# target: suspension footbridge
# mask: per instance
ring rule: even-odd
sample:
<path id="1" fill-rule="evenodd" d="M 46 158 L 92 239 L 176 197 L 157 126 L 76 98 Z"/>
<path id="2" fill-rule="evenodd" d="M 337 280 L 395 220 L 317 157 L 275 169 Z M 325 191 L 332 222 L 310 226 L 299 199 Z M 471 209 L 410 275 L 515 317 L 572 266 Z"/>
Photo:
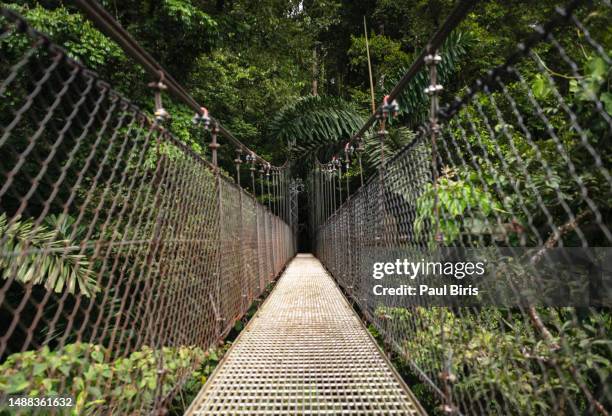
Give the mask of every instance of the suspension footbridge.
<path id="1" fill-rule="evenodd" d="M 136 42 L 97 2 L 76 0 L 83 12 L 149 74 L 153 111 L 144 111 L 12 10 L 2 5 L 0 41 L 0 372 L 1 411 L 7 410 L 8 397 L 67 397 L 73 414 L 307 415 L 537 415 L 608 415 L 612 407 L 610 297 L 605 285 L 590 286 L 591 303 L 542 306 L 524 302 L 509 306 L 431 307 L 418 302 L 386 305 L 372 293 L 372 276 L 366 260 L 396 249 L 424 252 L 431 248 L 484 249 L 501 260 L 506 250 L 524 249 L 534 265 L 556 247 L 604 248 L 612 244 L 610 200 L 612 195 L 609 36 L 601 40 L 590 27 L 598 18 L 610 16 L 610 2 L 572 1 L 553 10 L 547 22 L 537 22 L 497 67 L 485 68 L 475 84 L 461 88 L 453 100 L 443 89 L 445 40 L 461 26 L 476 1 L 460 1 L 360 130 L 298 161 L 274 164 L 241 142 Z M 174 134 L 164 102 L 172 99 L 194 112 L 193 125 L 207 149 L 184 143 Z M 398 150 L 389 144 L 398 125 L 394 113 L 411 100 L 418 125 Z M 300 224 L 308 228 L 314 254 L 298 254 Z M 254 315 L 220 360 L 221 346 L 250 315 Z M 308 164 L 306 171 L 297 182 L 297 162 Z M 308 218 L 298 217 L 299 203 L 305 203 Z"/>

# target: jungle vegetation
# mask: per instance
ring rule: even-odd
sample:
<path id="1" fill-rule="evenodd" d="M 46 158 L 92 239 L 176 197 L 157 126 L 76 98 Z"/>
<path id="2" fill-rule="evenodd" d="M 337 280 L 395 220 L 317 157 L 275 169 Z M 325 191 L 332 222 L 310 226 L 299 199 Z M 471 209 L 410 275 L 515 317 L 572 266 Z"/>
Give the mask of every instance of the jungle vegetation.
<path id="1" fill-rule="evenodd" d="M 279 164 L 289 157 L 299 160 L 315 153 L 323 160 L 340 151 L 334 144 L 354 132 L 370 114 L 371 108 L 363 19 L 367 19 L 376 103 L 380 102 L 425 45 L 429 36 L 439 27 L 455 2 L 448 0 L 260 0 L 254 8 L 251 0 L 102 0 L 104 7 L 200 102 L 239 139 L 265 157 Z M 595 170 L 558 113 L 558 99 L 534 63 L 520 68 L 554 128 L 568 133 L 560 139 L 568 144 L 575 169 L 571 173 L 556 155 L 554 143 L 546 143 L 546 132 L 539 130 L 543 157 L 550 162 L 552 177 L 545 175 L 516 126 L 499 126 L 498 137 L 491 137 L 482 123 L 476 125 L 485 141 L 477 145 L 492 149 L 496 139 L 502 145 L 496 168 L 513 170 L 522 179 L 528 175 L 543 200 L 502 199 L 493 192 L 466 187 L 472 171 L 447 171 L 440 182 L 441 208 L 448 219 L 442 225 L 448 245 L 470 231 L 458 229 L 452 218 L 468 215 L 470 205 L 488 206 L 485 217 L 504 216 L 506 212 L 535 211 L 538 204 L 549 206 L 557 223 L 563 223 L 564 213 L 558 202 L 560 193 L 574 214 L 584 211 L 588 204 L 571 185 L 578 174 L 603 214 L 605 224 L 612 224 L 612 197 L 600 173 Z M 530 343 L 534 354 L 545 356 L 551 352 L 532 338 L 525 322 L 517 322 L 512 331 L 499 325 L 509 315 L 496 310 L 480 318 L 478 333 L 472 322 L 449 313 L 443 325 L 430 310 L 379 310 L 389 322 L 413 319 L 412 313 L 428 324 L 419 339 L 403 340 L 403 348 L 440 349 L 438 334 L 445 330 L 456 345 L 467 346 L 457 359 L 467 371 L 458 389 L 475 397 L 496 383 L 496 394 L 509 396 L 519 409 L 549 412 L 548 402 L 528 403 L 534 395 L 529 386 L 539 384 L 537 395 L 556 394 L 559 380 L 544 380 L 537 366 L 517 348 L 517 339 Z M 136 410 L 153 397 L 156 386 L 150 348 L 127 352 L 111 361 L 104 360 L 104 346 L 70 341 L 61 353 L 43 347 L 38 353 L 13 348 L 0 365 L 0 391 L 52 393 L 59 387 L 53 375 L 60 372 L 74 383 L 81 410 L 103 402 L 127 400 Z M 441 51 L 440 79 L 445 88 L 440 102 L 448 102 L 490 68 L 502 63 L 537 23 L 547 22 L 558 0 L 482 2 L 447 39 Z M 99 32 L 69 1 L 12 0 L 2 4 L 22 14 L 35 28 L 45 33 L 144 110 L 153 113 L 153 96 L 147 84 L 152 81 L 114 42 Z M 610 129 L 594 117 L 593 95 L 604 104 L 604 110 L 612 115 L 611 61 L 580 52 L 582 40 L 570 29 L 556 34 L 560 41 L 573 45 L 583 79 L 578 84 L 553 48 L 544 45 L 536 50 L 565 99 L 580 116 L 593 119 L 586 134 L 599 151 L 605 167 L 610 168 L 612 157 Z M 608 310 L 584 318 L 580 325 L 566 311 L 545 311 L 542 316 L 554 338 L 561 335 L 583 355 L 574 358 L 590 370 L 587 380 L 590 389 L 600 393 L 610 376 L 612 321 Z M 19 270 L 17 282 L 32 282 L 42 291 L 99 296 L 100 284 L 91 278 L 96 267 L 85 254 L 66 257 L 46 256 L 44 271 L 33 276 L 29 265 L 41 259 L 27 259 Z M 0 233 L 3 251 L 16 250 L 25 238 L 41 248 L 79 244 L 82 232 L 63 233 L 75 219 L 51 211 L 41 227 L 32 228 L 31 218 L 23 217 L 9 226 L 6 219 L 11 206 L 0 206 Z M 411 141 L 427 116 L 426 75 L 418 75 L 399 98 L 400 112 L 390 125 L 386 152 L 393 154 Z M 204 351 L 198 347 L 166 347 L 162 353 L 177 371 L 167 377 L 168 388 L 180 371 L 201 362 L 188 387 L 195 392 L 218 360 L 219 350 Z M 173 116 L 168 128 L 196 152 L 208 158 L 208 136 L 192 126 L 192 111 L 168 99 L 165 106 Z M 111 388 L 111 397 L 101 397 L 95 382 L 115 373 L 128 382 L 135 366 L 146 376 L 130 388 Z M 601 42 L 609 56 L 612 45 L 609 13 L 586 15 L 591 32 Z M 501 381 L 492 357 L 501 349 L 523 363 L 520 373 L 506 373 Z M 366 138 L 365 175 L 375 172 L 381 159 L 376 142 Z M 432 188 L 427 188 L 417 203 L 417 223 L 431 221 Z M 458 116 L 459 124 L 480 112 L 496 112 L 487 99 L 465 107 Z M 583 224 L 593 244 L 605 244 L 604 237 L 589 217 Z M 506 176 L 488 177 L 512 197 L 514 183 Z M 414 377 L 412 386 L 425 404 L 434 401 L 426 388 Z M 221 166 L 231 172 L 232 149 L 221 147 Z M 549 232 L 545 215 L 531 219 L 544 236 Z M 408 357 L 423 366 L 433 366 L 427 354 Z M 9 260 L 0 257 L 0 277 L 4 279 Z M 355 164 L 347 174 L 353 186 L 358 183 Z M 520 142 L 519 153 L 507 145 L 509 136 Z M 574 232 L 564 237 L 566 245 L 579 244 Z M 511 90 L 525 88 L 519 81 L 507 85 Z M 1 47 L 20 48 L 9 39 Z M 36 177 L 36 166 L 28 166 L 30 177 Z M 73 372 L 87 362 L 85 374 Z M 41 338 L 54 340 L 54 334 L 44 334 Z M 526 218 L 503 218 L 526 223 Z M 463 205 L 452 202 L 458 199 L 468 200 Z M 525 389 L 512 389 L 519 382 Z M 528 108 L 527 101 L 516 104 Z"/>

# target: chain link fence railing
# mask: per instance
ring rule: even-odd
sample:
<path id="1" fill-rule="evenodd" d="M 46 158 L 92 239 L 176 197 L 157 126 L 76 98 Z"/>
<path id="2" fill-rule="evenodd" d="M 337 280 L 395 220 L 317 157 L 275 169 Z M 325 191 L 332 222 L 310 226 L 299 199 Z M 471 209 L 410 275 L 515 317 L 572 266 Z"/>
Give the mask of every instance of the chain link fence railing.
<path id="1" fill-rule="evenodd" d="M 447 107 L 437 108 L 440 91 L 435 79 L 436 51 L 425 57 L 431 83 L 428 91 L 432 104 L 429 120 L 402 151 L 386 159 L 367 183 L 342 202 L 340 192 L 346 173 L 342 164 L 315 164 L 308 185 L 312 204 L 311 221 L 316 225 L 316 254 L 372 324 L 407 375 L 418 398 L 435 414 L 468 415 L 550 414 L 563 415 L 609 414 L 612 407 L 610 365 L 612 358 L 612 315 L 609 303 L 574 306 L 546 307 L 523 303 L 507 306 L 441 307 L 423 306 L 418 297 L 392 305 L 374 294 L 371 264 L 366 262 L 394 251 L 428 256 L 435 248 L 485 249 L 502 263 L 504 250 L 518 250 L 534 265 L 557 247 L 610 248 L 612 241 L 612 182 L 609 169 L 612 165 L 611 72 L 609 25 L 611 13 L 609 2 L 573 2 L 564 9 L 559 7 L 545 26 L 534 25 L 534 32 L 503 65 L 488 72 Z M 383 141 L 386 135 L 381 117 L 374 135 Z M 596 287 L 594 292 L 605 291 L 609 302 L 609 287 Z"/>
<path id="2" fill-rule="evenodd" d="M 11 11 L 0 8 L 0 98 L 0 328 L 0 391 L 4 394 L 21 394 L 37 396 L 72 395 L 76 414 L 145 414 L 166 409 L 206 355 L 206 351 L 222 339 L 294 254 L 294 238 L 289 225 L 209 163 L 87 69 L 71 59 L 66 52 Z M 278 214 L 281 195 L 272 202 Z M 281 186 L 272 187 L 280 195 Z M 286 174 L 273 170 L 273 176 Z"/>

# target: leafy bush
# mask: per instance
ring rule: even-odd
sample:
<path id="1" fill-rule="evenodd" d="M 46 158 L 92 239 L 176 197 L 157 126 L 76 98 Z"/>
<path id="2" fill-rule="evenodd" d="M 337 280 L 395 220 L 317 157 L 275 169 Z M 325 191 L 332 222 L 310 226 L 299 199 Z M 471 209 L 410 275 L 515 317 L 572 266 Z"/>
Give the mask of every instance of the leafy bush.
<path id="1" fill-rule="evenodd" d="M 53 10 L 49 10 L 39 4 L 29 6 L 15 3 L 7 3 L 7 7 L 16 11 L 24 16 L 33 27 L 45 33 L 68 50 L 70 56 L 82 62 L 90 68 L 95 70 L 104 65 L 124 59 L 121 49 L 112 41 L 96 29 L 93 23 L 80 14 L 71 12 L 63 5 Z M 14 37 L 7 46 L 22 48 L 30 44 L 26 38 Z"/>
<path id="2" fill-rule="evenodd" d="M 426 184 L 423 193 L 417 200 L 417 215 L 414 225 L 417 234 L 422 234 L 425 230 L 426 223 L 434 224 L 436 220 L 434 216 L 434 207 L 436 192 L 438 198 L 439 222 L 441 232 L 445 243 L 449 244 L 465 234 L 476 235 L 489 234 L 494 235 L 503 234 L 503 230 L 499 230 L 493 217 L 503 211 L 501 205 L 490 192 L 477 188 L 470 183 L 456 177 L 456 172 L 447 169 L 437 183 L 437 188 L 430 183 Z"/>
<path id="3" fill-rule="evenodd" d="M 166 395 L 174 388 L 187 380 L 197 392 L 218 361 L 218 353 L 213 350 L 205 352 L 200 348 L 191 346 L 177 347 L 165 347 L 160 350 L 145 346 L 126 357 L 121 357 L 109 362 L 105 358 L 110 352 L 100 345 L 84 343 L 67 344 L 62 350 L 52 351 L 46 346 L 39 350 L 13 354 L 0 366 L 0 390 L 9 394 L 27 394 L 31 396 L 70 394 L 76 398 L 76 406 L 71 409 L 72 414 L 89 414 L 101 411 L 111 412 L 119 414 L 138 414 L 142 409 L 147 410 L 152 404 L 157 394 Z M 165 371 L 160 378 L 159 367 L 161 362 Z"/>
<path id="4" fill-rule="evenodd" d="M 551 399 L 564 394 L 567 403 L 573 402 L 580 406 L 585 406 L 578 383 L 595 384 L 600 381 L 607 380 L 610 374 L 610 348 L 612 344 L 607 335 L 612 327 L 610 318 L 607 314 L 595 315 L 581 323 L 569 318 L 571 311 L 547 309 L 539 311 L 550 328 L 555 328 L 553 339 L 549 342 L 539 339 L 528 321 L 512 311 L 495 308 L 453 311 L 445 308 L 417 308 L 411 309 L 379 307 L 375 312 L 383 321 L 395 327 L 418 325 L 419 330 L 411 332 L 410 336 L 399 340 L 404 358 L 429 374 L 437 375 L 449 371 L 448 379 L 456 394 L 477 402 L 486 414 L 504 414 L 504 405 L 517 410 L 521 414 L 550 414 L 555 408 Z M 590 379 L 577 381 L 573 374 L 572 367 L 581 369 L 582 374 L 594 373 Z"/>

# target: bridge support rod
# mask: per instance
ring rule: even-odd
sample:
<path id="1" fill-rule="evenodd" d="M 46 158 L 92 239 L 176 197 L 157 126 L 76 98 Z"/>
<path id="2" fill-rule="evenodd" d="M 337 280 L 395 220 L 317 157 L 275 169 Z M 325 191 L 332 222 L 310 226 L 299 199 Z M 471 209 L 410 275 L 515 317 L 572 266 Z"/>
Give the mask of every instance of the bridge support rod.
<path id="1" fill-rule="evenodd" d="M 432 168 L 432 175 L 434 191 L 434 205 L 435 229 L 435 241 L 440 243 L 444 240 L 440 229 L 439 210 L 438 181 L 437 150 L 437 136 L 439 135 L 440 129 L 438 122 L 438 110 L 439 106 L 438 99 L 438 95 L 443 89 L 442 85 L 437 84 L 437 66 L 441 61 L 441 56 L 434 50 L 424 58 L 425 63 L 429 69 L 430 84 L 424 91 L 430 96 L 430 124 Z"/>
<path id="2" fill-rule="evenodd" d="M 246 272 L 246 263 L 244 257 L 244 232 L 243 209 L 243 191 L 241 187 L 240 166 L 242 163 L 242 148 L 236 149 L 237 155 L 234 161 L 236 168 L 236 182 L 238 186 L 239 196 L 239 228 L 238 237 L 240 249 L 239 260 L 240 279 L 242 288 L 241 303 L 241 308 L 243 314 L 248 307 L 248 298 L 250 290 L 248 279 Z"/>
<path id="3" fill-rule="evenodd" d="M 218 127 L 217 123 L 214 123 L 214 124 L 211 130 L 211 144 L 210 142 L 209 147 L 211 150 L 211 160 L 212 164 L 216 167 L 218 167 L 217 151 L 220 146 L 217 141 Z"/>

